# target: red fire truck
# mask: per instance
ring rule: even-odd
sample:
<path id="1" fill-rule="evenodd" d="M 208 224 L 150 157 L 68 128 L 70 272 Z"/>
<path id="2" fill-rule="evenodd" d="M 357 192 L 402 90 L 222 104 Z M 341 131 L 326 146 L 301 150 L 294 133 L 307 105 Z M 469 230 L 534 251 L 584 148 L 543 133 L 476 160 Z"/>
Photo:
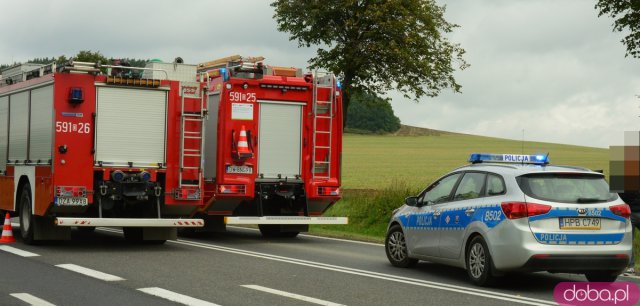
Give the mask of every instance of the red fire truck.
<path id="1" fill-rule="evenodd" d="M 205 124 L 205 180 L 204 205 L 196 215 L 205 220 L 205 230 L 221 230 L 228 224 L 257 224 L 263 236 L 295 237 L 300 231 L 308 231 L 309 224 L 347 224 L 347 217 L 320 217 L 324 212 L 340 199 L 341 156 L 342 148 L 342 107 L 339 83 L 333 74 L 328 73 L 302 74 L 301 69 L 268 66 L 263 64 L 263 57 L 244 58 L 237 55 L 197 65 L 198 70 L 208 82 L 208 119 Z"/>
<path id="2" fill-rule="evenodd" d="M 162 242 L 176 237 L 176 228 L 203 226 L 203 219 L 188 218 L 202 205 L 204 184 L 202 154 L 207 99 L 206 84 L 197 80 L 196 66 L 177 63 L 152 63 L 150 68 L 136 68 L 73 62 L 58 67 L 54 64 L 35 67 L 31 64 L 4 70 L 0 89 L 0 209 L 19 216 L 21 237 L 28 243 L 51 239 L 69 239 L 71 226 L 91 231 L 97 226 L 123 227 L 126 239 Z"/>

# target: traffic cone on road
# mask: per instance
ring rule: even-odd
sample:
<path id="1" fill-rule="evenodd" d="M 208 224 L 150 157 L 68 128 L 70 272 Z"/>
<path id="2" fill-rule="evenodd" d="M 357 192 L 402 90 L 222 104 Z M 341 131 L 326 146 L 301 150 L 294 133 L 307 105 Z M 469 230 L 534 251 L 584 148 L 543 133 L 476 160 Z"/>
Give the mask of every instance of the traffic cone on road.
<path id="1" fill-rule="evenodd" d="M 241 159 L 249 158 L 253 157 L 253 153 L 250 150 L 248 146 L 247 133 L 245 129 L 245 128 L 244 124 L 241 128 L 239 137 L 238 142 L 237 150 L 238 156 Z"/>
<path id="2" fill-rule="evenodd" d="M 16 241 L 13 236 L 12 229 L 12 227 L 9 213 L 6 213 L 5 220 L 3 228 L 2 235 L 0 239 L 0 243 L 7 243 L 16 242 Z"/>

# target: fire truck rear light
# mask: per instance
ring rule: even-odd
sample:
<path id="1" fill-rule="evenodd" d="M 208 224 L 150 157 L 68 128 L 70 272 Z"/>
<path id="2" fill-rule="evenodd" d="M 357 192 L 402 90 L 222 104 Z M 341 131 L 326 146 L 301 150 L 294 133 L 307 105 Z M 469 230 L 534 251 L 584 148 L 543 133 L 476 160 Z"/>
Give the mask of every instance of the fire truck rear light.
<path id="1" fill-rule="evenodd" d="M 84 101 L 83 89 L 78 87 L 74 87 L 70 89 L 69 96 L 69 102 L 72 103 L 76 104 L 81 103 Z"/>
<path id="2" fill-rule="evenodd" d="M 86 187 L 78 186 L 57 186 L 56 189 L 56 196 L 59 197 L 86 197 Z"/>
<path id="3" fill-rule="evenodd" d="M 246 192 L 246 186 L 244 185 L 219 185 L 218 188 L 219 192 L 223 194 L 245 194 Z"/>
<path id="4" fill-rule="evenodd" d="M 318 195 L 323 196 L 338 196 L 339 194 L 339 187 L 318 187 Z"/>
<path id="5" fill-rule="evenodd" d="M 200 198 L 200 189 L 194 189 L 178 188 L 174 190 L 174 197 L 179 200 L 199 200 Z"/>

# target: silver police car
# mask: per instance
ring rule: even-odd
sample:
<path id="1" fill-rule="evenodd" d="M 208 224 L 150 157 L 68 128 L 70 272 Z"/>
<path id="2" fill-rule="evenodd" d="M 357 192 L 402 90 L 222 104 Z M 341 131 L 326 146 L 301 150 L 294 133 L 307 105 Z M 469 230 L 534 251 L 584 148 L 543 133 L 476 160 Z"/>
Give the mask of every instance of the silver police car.
<path id="1" fill-rule="evenodd" d="M 407 198 L 403 206 L 395 210 L 388 227 L 385 243 L 387 257 L 393 266 L 410 267 L 422 260 L 465 268 L 471 281 L 478 285 L 487 285 L 505 273 L 513 271 L 543 271 L 585 274 L 589 281 L 614 281 L 629 263 L 632 247 L 630 208 L 615 193 L 611 193 L 603 175 L 584 168 L 549 165 L 546 155 L 483 154 L 471 154 L 469 165 L 456 169 L 437 180 L 417 196 Z"/>

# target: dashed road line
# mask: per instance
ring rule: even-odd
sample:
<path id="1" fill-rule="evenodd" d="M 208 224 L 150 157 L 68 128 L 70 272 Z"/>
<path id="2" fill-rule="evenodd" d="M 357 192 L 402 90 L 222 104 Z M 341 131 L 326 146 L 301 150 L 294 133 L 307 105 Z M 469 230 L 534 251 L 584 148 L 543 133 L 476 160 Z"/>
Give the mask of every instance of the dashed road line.
<path id="1" fill-rule="evenodd" d="M 141 288 L 136 290 L 158 297 L 171 301 L 185 305 L 196 306 L 219 306 L 219 305 L 184 295 L 164 289 L 156 287 L 152 287 L 148 288 Z"/>
<path id="2" fill-rule="evenodd" d="M 27 293 L 11 293 L 10 295 L 30 305 L 43 306 L 55 306 L 55 305 L 37 297 Z"/>
<path id="3" fill-rule="evenodd" d="M 6 245 L 2 245 L 1 247 L 0 245 L 0 250 L 24 257 L 31 257 L 40 256 L 40 255 L 30 252 L 26 251 L 16 248 Z"/>
<path id="4" fill-rule="evenodd" d="M 240 285 L 243 287 L 260 291 L 282 296 L 299 300 L 320 305 L 333 306 L 343 306 L 343 304 L 334 303 L 332 302 L 310 297 L 292 293 L 275 289 L 273 289 L 257 285 Z"/>
<path id="5" fill-rule="evenodd" d="M 98 279 L 106 281 L 121 281 L 126 279 L 117 276 L 105 273 L 91 269 L 80 266 L 73 264 L 60 264 L 55 266 L 82 274 L 88 276 Z"/>
<path id="6" fill-rule="evenodd" d="M 554 301 L 525 297 L 513 294 L 504 293 L 493 291 L 424 280 L 371 271 L 352 268 L 293 258 L 258 252 L 221 246 L 212 244 L 180 239 L 176 241 L 166 241 L 172 243 L 230 253 L 292 264 L 355 275 L 377 279 L 390 281 L 417 286 L 482 297 L 530 305 L 558 305 Z M 122 231 L 113 229 L 104 228 L 100 228 L 101 231 L 115 233 L 122 233 Z"/>

